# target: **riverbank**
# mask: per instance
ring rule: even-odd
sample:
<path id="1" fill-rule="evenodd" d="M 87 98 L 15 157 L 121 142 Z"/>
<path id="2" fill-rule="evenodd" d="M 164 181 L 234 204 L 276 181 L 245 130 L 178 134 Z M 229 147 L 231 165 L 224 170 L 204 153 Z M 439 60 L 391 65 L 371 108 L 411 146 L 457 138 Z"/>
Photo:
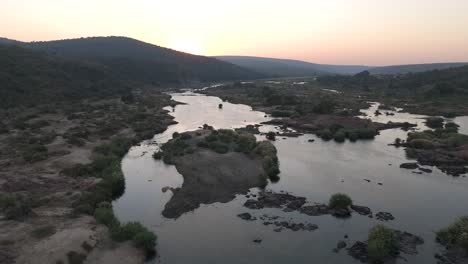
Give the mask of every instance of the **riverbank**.
<path id="1" fill-rule="evenodd" d="M 125 102 L 118 98 L 87 100 L 75 103 L 40 106 L 33 108 L 10 109 L 1 111 L 3 132 L 0 136 L 0 180 L 1 212 L 2 218 L 0 225 L 5 232 L 0 237 L 2 241 L 1 252 L 5 263 L 37 263 L 65 261 L 72 259 L 87 259 L 88 263 L 113 263 L 117 260 L 126 259 L 133 261 L 144 259 L 143 252 L 124 243 L 116 243 L 111 240 L 109 230 L 86 214 L 93 214 L 92 206 L 87 212 L 84 207 L 79 207 L 85 194 L 100 185 L 104 180 L 96 175 L 86 176 L 69 174 L 74 167 L 95 164 L 100 154 L 94 150 L 114 137 L 130 138 L 134 142 L 138 142 L 166 129 L 168 125 L 175 123 L 162 107 L 172 104 L 169 96 L 156 93 L 148 93 L 135 98 L 130 102 Z M 106 166 L 101 158 L 99 164 Z M 119 163 L 115 173 L 121 169 Z"/>

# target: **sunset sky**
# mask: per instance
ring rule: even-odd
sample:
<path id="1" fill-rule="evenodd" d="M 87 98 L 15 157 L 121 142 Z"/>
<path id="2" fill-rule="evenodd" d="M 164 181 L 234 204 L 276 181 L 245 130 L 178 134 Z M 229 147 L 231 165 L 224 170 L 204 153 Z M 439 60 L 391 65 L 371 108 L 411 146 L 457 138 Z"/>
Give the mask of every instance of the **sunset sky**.
<path id="1" fill-rule="evenodd" d="M 0 36 L 24 41 L 60 39 L 93 36 L 126 36 L 162 46 L 205 55 L 245 55 L 297 59 L 319 63 L 380 65 L 437 62 L 468 61 L 468 0 L 267 0 L 104 0 L 0 0 Z"/>

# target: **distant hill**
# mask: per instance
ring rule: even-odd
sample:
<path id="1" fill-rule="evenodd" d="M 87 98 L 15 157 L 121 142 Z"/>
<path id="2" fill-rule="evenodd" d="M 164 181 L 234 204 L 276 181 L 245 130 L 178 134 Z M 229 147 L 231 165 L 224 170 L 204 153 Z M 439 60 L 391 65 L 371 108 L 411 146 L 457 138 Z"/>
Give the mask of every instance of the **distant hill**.
<path id="1" fill-rule="evenodd" d="M 297 60 L 266 58 L 259 57 L 239 56 L 215 56 L 214 58 L 221 60 L 265 74 L 277 77 L 295 77 L 310 76 L 328 74 L 355 74 L 362 71 L 370 69 L 370 67 L 365 66 L 343 65 L 328 65 L 311 63 Z"/>
<path id="2" fill-rule="evenodd" d="M 389 75 L 402 74 L 423 72 L 436 70 L 440 70 L 468 65 L 468 61 L 464 63 L 441 63 L 423 64 L 401 65 L 390 66 L 376 67 L 369 69 L 370 74 Z"/>
<path id="3" fill-rule="evenodd" d="M 78 59 L 84 59 L 94 61 L 105 64 L 121 76 L 131 79 L 159 82 L 202 81 L 217 81 L 261 78 L 265 76 L 252 71 L 232 64 L 207 57 L 189 54 L 165 48 L 139 41 L 134 39 L 123 37 L 93 37 L 91 38 L 86 38 L 39 42 L 16 42 L 12 43 L 28 48 L 45 51 L 50 54 Z M 165 78 L 168 74 L 172 78 Z"/>
<path id="4" fill-rule="evenodd" d="M 70 59 L 66 59 L 50 55 L 44 52 L 35 51 L 16 46 L 6 45 L 0 44 L 0 108 L 22 105 L 34 105 L 40 103 L 45 103 L 56 101 L 113 95 L 126 92 L 128 88 L 124 87 L 122 83 L 114 78 L 107 67 L 98 63 L 77 61 Z"/>
<path id="5" fill-rule="evenodd" d="M 468 65 L 468 63 L 443 63 L 425 64 L 401 65 L 377 67 L 353 65 L 335 65 L 319 64 L 295 60 L 267 58 L 243 56 L 215 56 L 215 58 L 246 68 L 268 75 L 271 75 L 277 77 L 298 77 L 307 76 L 336 74 L 345 75 L 353 75 L 366 70 L 375 75 L 391 75 L 422 72 L 427 71 L 438 70 Z"/>

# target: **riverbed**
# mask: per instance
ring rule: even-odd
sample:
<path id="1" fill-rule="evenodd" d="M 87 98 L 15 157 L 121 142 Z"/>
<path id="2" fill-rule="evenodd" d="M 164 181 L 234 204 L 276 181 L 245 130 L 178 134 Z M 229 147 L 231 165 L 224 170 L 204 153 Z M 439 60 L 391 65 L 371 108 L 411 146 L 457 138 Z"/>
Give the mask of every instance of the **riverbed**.
<path id="1" fill-rule="evenodd" d="M 242 206 L 247 199 L 243 194 L 229 203 L 205 205 L 174 220 L 165 218 L 160 214 L 173 193 L 161 191 L 165 187 L 181 187 L 183 179 L 174 167 L 153 159 L 152 154 L 176 132 L 194 130 L 206 123 L 218 128 L 236 128 L 271 120 L 268 116 L 245 105 L 222 102 L 220 98 L 189 93 L 173 94 L 173 99 L 186 104 L 167 108 L 178 123 L 152 139 L 132 148 L 122 161 L 122 167 L 126 180 L 125 194 L 114 202 L 114 211 L 121 222 L 140 221 L 158 235 L 158 258 L 151 261 L 158 263 L 237 263 L 358 263 L 343 251 L 336 253 L 332 250 L 341 239 L 350 244 L 357 240 L 365 240 L 369 229 L 380 221 L 356 214 L 348 219 L 338 219 L 331 216 L 314 217 L 295 213 L 286 213 L 278 209 L 250 210 Z M 274 143 L 278 150 L 281 174 L 278 182 L 268 184 L 267 189 L 277 191 L 285 191 L 298 196 L 305 196 L 309 202 L 326 203 L 333 193 L 341 192 L 349 194 L 356 204 L 370 207 L 374 213 L 381 211 L 391 212 L 397 219 L 383 224 L 390 227 L 409 232 L 424 238 L 425 244 L 419 247 L 419 255 L 405 256 L 407 262 L 399 258 L 398 263 L 437 263 L 433 255 L 441 250 L 434 240 L 436 231 L 454 221 L 457 217 L 468 214 L 468 207 L 465 202 L 468 198 L 468 180 L 464 177 L 451 177 L 432 166 L 433 173 L 415 174 L 410 170 L 400 169 L 398 165 L 408 161 L 402 148 L 387 146 L 398 137 L 404 139 L 407 132 L 400 129 L 383 130 L 374 140 L 339 143 L 333 141 L 325 142 L 313 135 L 308 134 L 295 138 L 278 138 Z M 257 217 L 266 214 L 277 216 L 285 220 L 316 224 L 319 228 L 313 232 L 284 230 L 280 232 L 274 232 L 273 227 L 263 225 L 261 221 L 244 221 L 236 216 L 247 211 Z M 421 116 L 395 112 L 393 116 L 374 116 L 375 104 L 364 112 L 375 121 L 406 121 L 418 124 L 417 130 L 426 129 Z M 468 117 L 454 119 L 461 127 L 461 133 L 468 128 Z M 260 130 L 266 132 L 276 128 L 264 125 Z M 223 103 L 223 109 L 218 109 L 219 103 Z M 258 238 L 262 243 L 253 243 Z M 252 188 L 252 193 L 259 191 Z"/>

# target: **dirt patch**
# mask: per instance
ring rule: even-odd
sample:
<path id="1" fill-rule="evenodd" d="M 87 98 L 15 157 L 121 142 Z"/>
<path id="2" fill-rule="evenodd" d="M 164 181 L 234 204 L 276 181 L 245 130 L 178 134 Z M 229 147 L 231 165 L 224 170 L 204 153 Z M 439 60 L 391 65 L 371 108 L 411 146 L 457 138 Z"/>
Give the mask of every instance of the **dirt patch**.
<path id="1" fill-rule="evenodd" d="M 178 171 L 184 178 L 184 182 L 181 188 L 173 190 L 174 194 L 170 201 L 166 205 L 162 213 L 166 218 L 176 218 L 187 212 L 191 211 L 197 208 L 202 204 L 209 204 L 217 202 L 228 202 L 235 198 L 235 194 L 246 193 L 250 188 L 259 187 L 264 187 L 267 183 L 267 179 L 264 175 L 264 171 L 262 167 L 262 162 L 260 158 L 250 158 L 246 155 L 242 153 L 232 152 L 224 154 L 218 154 L 209 150 L 199 149 L 195 153 L 178 157 L 173 160 Z"/>

